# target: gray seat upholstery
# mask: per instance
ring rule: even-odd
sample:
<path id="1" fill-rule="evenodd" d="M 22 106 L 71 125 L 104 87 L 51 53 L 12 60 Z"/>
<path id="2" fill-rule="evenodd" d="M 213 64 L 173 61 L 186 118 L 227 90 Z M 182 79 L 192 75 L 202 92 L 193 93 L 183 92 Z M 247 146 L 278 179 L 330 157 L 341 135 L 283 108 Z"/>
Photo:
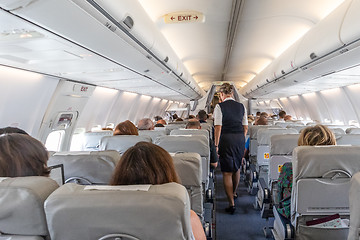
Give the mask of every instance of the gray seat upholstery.
<path id="1" fill-rule="evenodd" d="M 328 128 L 336 135 L 340 135 L 345 134 L 345 131 L 341 128 Z"/>
<path id="2" fill-rule="evenodd" d="M 296 129 L 299 133 L 305 128 L 309 126 L 301 125 L 290 124 L 285 127 L 287 128 L 289 128 Z"/>
<path id="3" fill-rule="evenodd" d="M 339 134 L 341 135 L 336 135 L 336 141 L 337 145 L 345 145 L 360 146 L 360 134 Z"/>
<path id="4" fill-rule="evenodd" d="M 169 122 L 169 125 L 165 126 L 166 135 L 170 135 L 170 132 L 175 129 L 185 128 L 186 126 L 186 124 L 185 123 L 171 124 Z"/>
<path id="5" fill-rule="evenodd" d="M 181 183 L 187 190 L 189 194 L 191 205 L 191 209 L 196 212 L 199 216 L 203 217 L 203 198 L 202 191 L 203 193 L 202 184 L 202 177 L 201 160 L 201 156 L 197 153 L 177 153 L 172 156 L 174 163 L 175 168 L 178 175 L 180 179 Z"/>
<path id="6" fill-rule="evenodd" d="M 306 221 L 326 215 L 338 213 L 344 218 L 348 218 L 349 214 L 349 203 L 348 194 L 351 176 L 360 171 L 360 163 L 359 159 L 360 153 L 360 146 L 301 146 L 294 149 L 292 162 L 293 168 L 293 184 L 291 200 L 291 220 L 296 229 L 295 234 L 296 239 L 346 239 L 348 232 L 348 228 L 331 229 L 332 231 L 326 229 L 306 226 Z"/>
<path id="7" fill-rule="evenodd" d="M 199 136 L 194 135 L 192 136 L 162 136 L 157 138 L 155 142 L 158 145 L 163 148 L 167 151 L 172 153 L 183 152 L 191 152 L 198 153 L 202 158 L 201 169 L 202 167 L 202 182 L 205 183 L 205 188 L 207 189 L 209 181 L 210 163 L 210 150 L 208 140 L 205 136 Z"/>
<path id="8" fill-rule="evenodd" d="M 51 239 L 59 240 L 80 239 L 121 239 L 125 240 L 144 239 L 191 239 L 190 208 L 190 204 L 188 194 L 186 190 L 182 185 L 175 183 L 170 183 L 159 185 L 106 186 L 83 186 L 70 183 L 62 186 L 50 195 L 45 204 L 45 211 Z"/>
<path id="9" fill-rule="evenodd" d="M 30 177 L 4 178 L 0 179 L 0 230 L 1 236 L 5 239 L 24 239 L 29 240 L 42 239 L 49 235 L 46 222 L 45 214 L 43 206 L 44 202 L 51 193 L 59 187 L 55 181 L 47 177 L 32 176 Z"/>
<path id="10" fill-rule="evenodd" d="M 249 150 L 250 156 L 257 156 L 257 149 L 258 145 L 257 138 L 258 131 L 259 129 L 270 128 L 277 128 L 270 125 L 252 125 L 254 126 L 249 126 L 249 130 L 250 144 L 250 152 Z M 280 127 L 277 127 L 278 128 L 281 129 Z"/>
<path id="11" fill-rule="evenodd" d="M 152 140 L 153 143 L 157 137 L 166 135 L 166 133 L 165 128 L 163 128 L 159 130 L 139 130 L 139 136 L 149 136 Z"/>
<path id="12" fill-rule="evenodd" d="M 213 125 L 211 123 L 207 122 L 205 123 L 200 123 L 202 129 L 207 130 L 209 132 L 210 138 L 211 139 L 213 139 Z"/>
<path id="13" fill-rule="evenodd" d="M 115 150 L 122 154 L 129 148 L 133 146 L 137 143 L 143 141 L 148 142 L 152 142 L 152 139 L 148 136 L 125 135 L 124 135 L 118 135 L 114 136 L 106 136 L 101 139 L 99 149 L 102 150 Z"/>
<path id="14" fill-rule="evenodd" d="M 358 240 L 360 235 L 360 206 L 359 202 L 360 196 L 360 172 L 359 172 L 352 176 L 350 187 L 349 195 L 350 213 L 350 223 L 349 234 L 347 239 L 350 240 Z"/>
<path id="15" fill-rule="evenodd" d="M 59 164 L 64 164 L 64 170 L 65 182 L 75 182 L 83 184 L 108 184 L 116 165 L 120 158 L 120 154 L 114 150 L 108 150 L 106 151 L 76 152 L 59 152 L 50 157 L 48 161 L 48 165 L 51 166 Z"/>
<path id="16" fill-rule="evenodd" d="M 89 132 L 83 133 L 83 137 L 82 150 L 85 151 L 91 151 L 98 150 L 101 138 L 105 136 L 112 136 L 114 132 L 110 131 L 100 131 L 98 132 Z"/>
<path id="17" fill-rule="evenodd" d="M 205 136 L 208 140 L 208 142 L 210 138 L 209 133 L 207 130 L 199 129 L 175 129 L 170 132 L 170 135 L 188 135 L 198 135 Z"/>
<path id="18" fill-rule="evenodd" d="M 360 128 L 347 128 L 345 132 L 347 133 L 345 134 L 360 134 Z"/>
<path id="19" fill-rule="evenodd" d="M 270 150 L 269 173 L 269 182 L 273 181 L 278 179 L 281 168 L 282 165 L 287 162 L 291 162 L 293 149 L 298 146 L 297 142 L 298 143 L 299 134 L 285 134 L 281 135 L 275 135 L 271 136 L 270 145 Z"/>

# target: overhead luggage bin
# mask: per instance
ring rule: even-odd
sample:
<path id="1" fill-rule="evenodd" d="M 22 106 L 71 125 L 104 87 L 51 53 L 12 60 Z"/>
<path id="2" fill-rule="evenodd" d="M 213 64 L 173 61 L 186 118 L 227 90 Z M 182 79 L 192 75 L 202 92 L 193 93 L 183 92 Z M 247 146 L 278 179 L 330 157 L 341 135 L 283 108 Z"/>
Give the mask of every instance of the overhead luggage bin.
<path id="1" fill-rule="evenodd" d="M 343 21 L 340 32 L 340 37 L 341 41 L 345 44 L 349 44 L 355 41 L 360 39 L 360 17 L 359 13 L 360 5 L 360 0 L 352 0 L 352 1 L 346 14 L 343 20 Z"/>

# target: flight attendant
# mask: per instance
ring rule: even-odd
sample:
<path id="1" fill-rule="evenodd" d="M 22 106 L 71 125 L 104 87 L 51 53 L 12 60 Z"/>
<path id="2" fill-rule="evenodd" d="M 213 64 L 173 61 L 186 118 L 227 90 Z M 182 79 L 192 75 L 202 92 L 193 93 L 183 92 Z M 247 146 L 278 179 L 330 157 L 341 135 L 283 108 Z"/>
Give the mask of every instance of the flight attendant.
<path id="1" fill-rule="evenodd" d="M 244 105 L 234 100 L 233 95 L 233 86 L 228 83 L 224 83 L 220 89 L 220 97 L 222 102 L 217 105 L 214 110 L 215 140 L 215 146 L 217 147 L 221 169 L 223 176 L 223 181 L 227 197 L 230 205 L 224 210 L 232 214 L 235 212 L 234 198 L 237 198 L 236 190 L 238 186 L 240 178 L 240 171 L 241 161 L 244 153 L 245 145 L 245 138 L 248 128 L 247 113 Z"/>

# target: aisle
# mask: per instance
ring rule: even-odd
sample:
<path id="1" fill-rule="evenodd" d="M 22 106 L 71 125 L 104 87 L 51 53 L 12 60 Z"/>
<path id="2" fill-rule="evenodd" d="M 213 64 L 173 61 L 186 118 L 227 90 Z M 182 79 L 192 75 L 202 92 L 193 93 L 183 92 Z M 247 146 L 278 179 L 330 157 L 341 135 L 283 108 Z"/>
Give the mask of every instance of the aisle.
<path id="1" fill-rule="evenodd" d="M 254 196 L 250 196 L 247 192 L 243 181 L 241 181 L 239 186 L 238 193 L 239 197 L 235 200 L 236 207 L 236 211 L 233 215 L 226 213 L 224 209 L 228 206 L 228 204 L 223 186 L 222 175 L 220 171 L 216 171 L 215 175 L 216 187 L 216 240 L 265 240 L 262 229 L 265 225 L 266 221 L 260 217 L 260 211 L 253 209 Z M 271 226 L 273 221 L 270 218 Z"/>

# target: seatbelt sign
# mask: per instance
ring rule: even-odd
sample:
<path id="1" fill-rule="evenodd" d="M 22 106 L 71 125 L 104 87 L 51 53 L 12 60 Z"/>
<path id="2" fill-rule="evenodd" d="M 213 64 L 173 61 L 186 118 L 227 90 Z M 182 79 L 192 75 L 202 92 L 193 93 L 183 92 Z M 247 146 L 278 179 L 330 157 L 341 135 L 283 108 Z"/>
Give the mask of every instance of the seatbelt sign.
<path id="1" fill-rule="evenodd" d="M 269 159 L 270 158 L 270 154 L 268 153 L 264 153 L 264 159 Z"/>
<path id="2" fill-rule="evenodd" d="M 278 173 L 280 173 L 282 169 L 283 165 L 278 165 Z"/>
<path id="3" fill-rule="evenodd" d="M 166 24 L 179 23 L 185 23 L 204 22 L 205 18 L 203 14 L 199 12 L 193 11 L 188 11 L 186 12 L 177 12 L 171 13 L 164 15 L 164 20 Z"/>

